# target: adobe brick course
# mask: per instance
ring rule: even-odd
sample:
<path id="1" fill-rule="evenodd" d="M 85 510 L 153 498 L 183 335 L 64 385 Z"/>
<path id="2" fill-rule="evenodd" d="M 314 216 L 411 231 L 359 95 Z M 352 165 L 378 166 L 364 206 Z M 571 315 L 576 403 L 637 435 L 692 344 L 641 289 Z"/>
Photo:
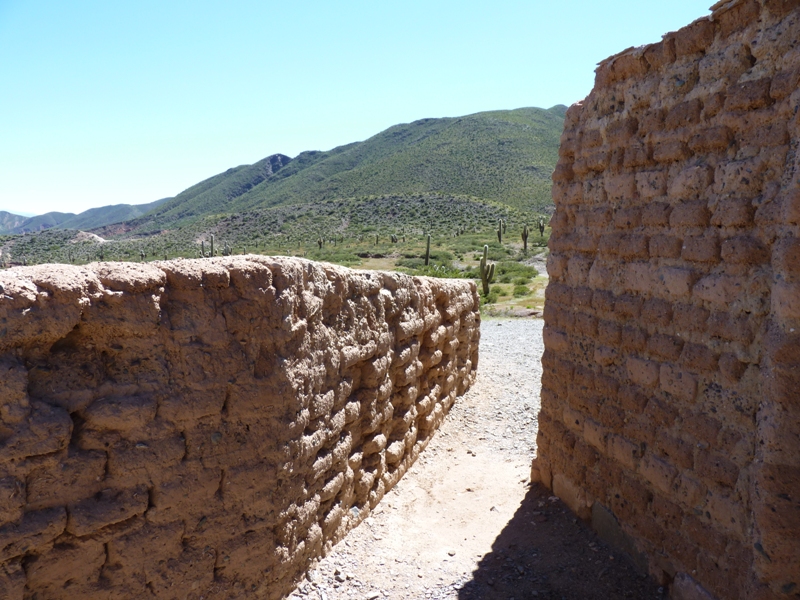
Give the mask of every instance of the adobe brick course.
<path id="1" fill-rule="evenodd" d="M 714 5 L 711 14 L 649 46 L 627 50 L 600 63 L 591 95 L 568 109 L 553 189 L 555 208 L 550 246 L 542 404 L 538 454 L 533 472 L 583 517 L 598 503 L 614 514 L 658 580 L 671 585 L 673 598 L 797 598 L 800 590 L 800 287 L 800 2 L 794 0 L 732 0 Z"/>
<path id="2" fill-rule="evenodd" d="M 250 256 L 137 264 L 47 265 L 0 271 L 0 586 L 2 599 L 282 598 L 311 563 L 362 521 L 414 462 L 456 398 L 470 386 L 476 374 L 479 334 L 478 297 L 474 283 L 359 271 L 297 259 Z"/>

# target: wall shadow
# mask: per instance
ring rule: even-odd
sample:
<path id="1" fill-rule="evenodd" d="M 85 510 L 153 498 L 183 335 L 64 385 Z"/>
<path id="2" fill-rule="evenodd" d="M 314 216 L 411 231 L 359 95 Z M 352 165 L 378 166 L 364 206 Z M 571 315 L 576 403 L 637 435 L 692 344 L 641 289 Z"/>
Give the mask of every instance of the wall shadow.
<path id="1" fill-rule="evenodd" d="M 471 579 L 459 591 L 459 600 L 526 599 L 535 598 L 564 600 L 607 599 L 665 599 L 665 591 L 639 570 L 628 556 L 613 550 L 595 534 L 588 524 L 579 519 L 542 484 L 534 484 L 529 490 L 520 506 L 493 544 L 491 552 L 482 558 Z"/>

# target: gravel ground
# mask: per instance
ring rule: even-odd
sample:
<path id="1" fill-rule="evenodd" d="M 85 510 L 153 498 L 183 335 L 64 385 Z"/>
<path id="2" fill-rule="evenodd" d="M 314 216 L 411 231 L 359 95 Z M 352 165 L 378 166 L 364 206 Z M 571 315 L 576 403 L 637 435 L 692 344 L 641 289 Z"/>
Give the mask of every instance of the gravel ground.
<path id="1" fill-rule="evenodd" d="M 308 600 L 456 599 L 587 598 L 662 598 L 663 591 L 637 572 L 628 558 L 610 550 L 556 498 L 540 485 L 531 486 L 528 479 L 535 448 L 540 387 L 543 321 L 537 319 L 483 319 L 478 381 L 458 402 L 418 461 L 368 518 L 313 569 L 289 598 Z"/>

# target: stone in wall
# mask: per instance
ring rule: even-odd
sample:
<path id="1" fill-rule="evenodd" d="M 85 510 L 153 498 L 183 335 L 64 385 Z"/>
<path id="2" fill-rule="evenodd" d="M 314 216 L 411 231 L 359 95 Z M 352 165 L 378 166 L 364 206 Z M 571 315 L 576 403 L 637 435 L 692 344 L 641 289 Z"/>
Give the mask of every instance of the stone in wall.
<path id="1" fill-rule="evenodd" d="M 396 273 L 363 272 L 301 260 L 250 256 L 137 264 L 49 265 L 0 271 L 0 598 L 280 598 L 289 591 L 305 569 L 362 520 L 413 463 L 459 394 L 472 384 L 478 359 L 479 319 L 477 293 L 473 282 L 409 277 Z"/>
<path id="2" fill-rule="evenodd" d="M 737 0 L 715 4 L 711 14 L 649 46 L 627 50 L 600 63 L 593 92 L 568 110 L 552 189 L 555 203 L 548 269 L 543 387 L 538 456 L 533 471 L 580 515 L 588 518 L 595 503 L 612 513 L 624 532 L 648 559 L 650 572 L 681 598 L 795 598 L 800 592 L 800 244 L 800 3 L 795 1 Z"/>

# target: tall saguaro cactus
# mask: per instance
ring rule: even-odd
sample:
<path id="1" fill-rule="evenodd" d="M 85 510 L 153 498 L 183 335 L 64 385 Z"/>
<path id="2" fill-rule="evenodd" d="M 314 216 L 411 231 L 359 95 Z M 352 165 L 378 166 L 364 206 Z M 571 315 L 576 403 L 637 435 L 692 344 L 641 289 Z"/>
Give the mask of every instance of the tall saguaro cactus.
<path id="1" fill-rule="evenodd" d="M 524 252 L 527 253 L 527 244 L 529 233 L 529 232 L 527 224 L 525 224 L 521 235 L 524 247 Z"/>
<path id="2" fill-rule="evenodd" d="M 484 245 L 483 255 L 480 262 L 480 276 L 482 284 L 482 288 L 484 295 L 489 295 L 489 284 L 493 281 L 495 272 L 495 263 L 487 264 L 488 260 L 488 245 Z"/>
<path id="3" fill-rule="evenodd" d="M 430 252 L 431 236 L 429 233 L 427 236 L 426 249 L 424 262 L 425 266 L 429 266 Z"/>

